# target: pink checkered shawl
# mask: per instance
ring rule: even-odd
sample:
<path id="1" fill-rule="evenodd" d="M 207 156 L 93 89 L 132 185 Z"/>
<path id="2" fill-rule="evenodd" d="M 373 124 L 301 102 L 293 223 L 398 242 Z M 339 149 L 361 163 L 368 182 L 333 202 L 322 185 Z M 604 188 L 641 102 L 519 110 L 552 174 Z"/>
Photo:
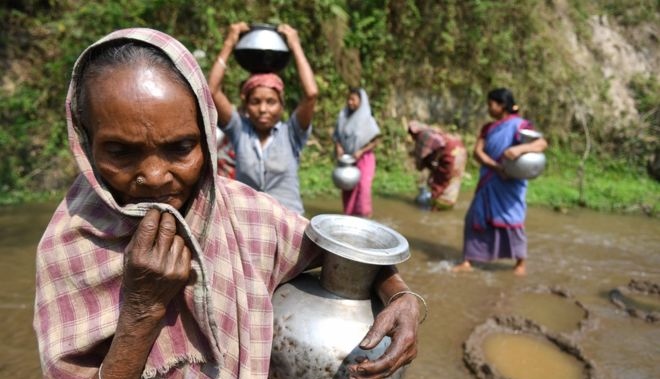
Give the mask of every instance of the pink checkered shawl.
<path id="1" fill-rule="evenodd" d="M 185 215 L 164 204 L 119 205 L 98 178 L 90 161 L 89 148 L 85 134 L 71 118 L 71 95 L 77 78 L 73 77 L 66 103 L 69 142 L 81 172 L 55 213 L 38 247 L 34 328 L 37 335 L 44 376 L 58 378 L 90 378 L 102 362 L 115 330 L 122 300 L 122 279 L 124 250 L 141 218 L 149 207 L 157 206 L 174 214 L 193 254 L 194 283 L 189 283 L 170 304 L 160 333 L 149 354 L 142 377 L 195 378 L 207 377 L 230 378 L 265 378 L 268 372 L 272 335 L 272 312 L 271 295 L 278 284 L 291 278 L 304 269 L 314 257 L 302 237 L 307 220 L 289 211 L 266 194 L 256 192 L 238 182 L 225 180 L 216 176 L 216 151 L 206 148 L 207 169 L 200 179 L 200 189 Z M 206 146 L 215 146 L 216 111 L 203 74 L 193 57 L 184 46 L 170 36 L 150 29 L 128 29 L 115 32 L 100 40 L 96 44 L 115 39 L 132 39 L 144 41 L 163 50 L 187 79 L 197 99 L 203 121 Z"/>

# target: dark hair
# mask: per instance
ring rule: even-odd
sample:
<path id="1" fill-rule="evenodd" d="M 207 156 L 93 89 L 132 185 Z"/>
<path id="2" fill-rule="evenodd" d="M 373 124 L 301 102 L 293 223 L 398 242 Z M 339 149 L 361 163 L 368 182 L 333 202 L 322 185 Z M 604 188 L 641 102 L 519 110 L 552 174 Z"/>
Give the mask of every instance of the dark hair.
<path id="1" fill-rule="evenodd" d="M 163 51 L 151 45 L 140 41 L 124 39 L 118 39 L 101 44 L 88 51 L 79 63 L 73 75 L 76 85 L 71 103 L 72 115 L 81 126 L 82 107 L 85 103 L 87 94 L 85 83 L 91 79 L 96 78 L 112 69 L 123 66 L 131 66 L 144 65 L 157 68 L 170 77 L 173 81 L 182 85 L 194 96 L 192 89 L 185 78 L 172 61 Z"/>
<path id="2" fill-rule="evenodd" d="M 505 88 L 497 88 L 489 92 L 487 96 L 488 100 L 491 100 L 503 106 L 506 111 L 511 114 L 518 112 L 518 106 L 515 101 L 513 94 L 509 89 Z"/>
<path id="3" fill-rule="evenodd" d="M 357 97 L 361 97 L 360 94 L 360 87 L 349 87 L 349 95 L 351 94 L 355 94 L 359 96 Z"/>

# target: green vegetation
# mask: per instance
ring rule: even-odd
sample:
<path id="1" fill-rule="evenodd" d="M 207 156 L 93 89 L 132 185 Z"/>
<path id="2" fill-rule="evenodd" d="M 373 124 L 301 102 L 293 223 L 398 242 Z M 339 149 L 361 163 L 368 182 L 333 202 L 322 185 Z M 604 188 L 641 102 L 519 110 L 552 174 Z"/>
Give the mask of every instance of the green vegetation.
<path id="1" fill-rule="evenodd" d="M 633 169 L 624 161 L 604 160 L 594 157 L 586 161 L 584 204 L 580 202 L 579 185 L 577 175 L 580 156 L 562 149 L 549 149 L 547 153 L 548 165 L 543 175 L 529 182 L 527 201 L 533 205 L 546 205 L 562 212 L 569 208 L 582 206 L 603 211 L 629 213 L 642 213 L 655 217 L 660 216 L 660 183 L 648 177 L 642 169 Z M 416 195 L 419 181 L 425 179 L 427 173 L 417 173 L 402 154 L 400 164 L 386 168 L 379 165 L 373 187 L 374 194 L 382 196 L 397 195 L 405 195 L 413 199 Z M 333 194 L 339 197 L 339 191 L 332 185 L 331 174 L 333 167 L 331 159 L 304 159 L 300 173 L 303 196 L 308 197 Z M 462 184 L 462 192 L 474 192 L 478 178 L 478 167 L 473 160 L 468 166 L 467 172 Z"/>
<path id="2" fill-rule="evenodd" d="M 551 141 L 549 172 L 530 185 L 529 202 L 551 204 L 560 208 L 577 204 L 575 172 L 584 144 L 582 123 L 587 123 L 592 137 L 592 155 L 586 163 L 585 200 L 587 207 L 610 210 L 629 210 L 640 204 L 657 210 L 657 183 L 645 178 L 643 167 L 657 145 L 659 110 L 657 74 L 637 75 L 626 83 L 632 92 L 639 117 L 627 118 L 612 114 L 608 107 L 609 82 L 596 64 L 579 64 L 564 32 L 573 30 L 578 43 L 589 47 L 590 18 L 595 15 L 605 16 L 627 28 L 660 22 L 660 3 L 654 0 L 569 0 L 565 1 L 429 0 L 296 0 L 200 1 L 168 0 L 138 1 L 29 0 L 0 6 L 5 33 L 0 34 L 0 62 L 4 69 L 0 100 L 0 203 L 20 202 L 62 193 L 77 171 L 68 152 L 63 105 L 73 63 L 83 49 L 102 36 L 118 28 L 140 26 L 156 28 L 174 35 L 192 51 L 199 50 L 206 54 L 198 62 L 207 72 L 221 45 L 227 25 L 240 20 L 290 24 L 298 29 L 321 91 L 314 123 L 314 138 L 302 158 L 301 183 L 306 196 L 333 191 L 330 181 L 331 131 L 349 85 L 363 84 L 370 95 L 373 111 L 384 132 L 378 152 L 379 170 L 376 182 L 377 192 L 386 194 L 416 191 L 417 173 L 412 174 L 406 154 L 405 134 L 399 119 L 403 114 L 410 118 L 422 98 L 431 122 L 442 124 L 466 136 L 469 147 L 478 127 L 487 119 L 483 99 L 488 90 L 498 85 L 512 88 L 526 116 L 535 122 Z M 287 109 L 294 108 L 299 92 L 295 69 L 290 65 L 282 74 L 287 86 Z M 247 74 L 230 61 L 225 86 L 230 96 L 237 98 L 236 87 Z M 474 184 L 476 168 L 472 165 L 465 189 Z"/>

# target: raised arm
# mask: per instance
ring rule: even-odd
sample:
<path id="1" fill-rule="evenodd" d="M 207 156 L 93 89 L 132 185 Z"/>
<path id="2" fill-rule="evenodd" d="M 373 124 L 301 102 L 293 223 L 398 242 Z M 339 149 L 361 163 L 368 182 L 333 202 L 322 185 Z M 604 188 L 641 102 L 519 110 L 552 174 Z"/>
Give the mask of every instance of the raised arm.
<path id="1" fill-rule="evenodd" d="M 229 100 L 222 90 L 222 81 L 226 72 L 228 59 L 239 39 L 241 33 L 249 31 L 249 27 L 244 21 L 230 25 L 223 46 L 214 63 L 208 79 L 210 89 L 218 114 L 218 120 L 220 125 L 226 125 L 230 120 L 233 109 L 233 105 Z"/>
<path id="2" fill-rule="evenodd" d="M 304 130 L 308 129 L 311 124 L 315 105 L 318 94 L 318 89 L 315 81 L 314 74 L 301 46 L 298 34 L 296 30 L 287 24 L 282 24 L 278 27 L 278 31 L 286 37 L 287 43 L 291 51 L 297 68 L 303 91 L 303 97 L 296 109 L 297 120 L 300 127 Z"/>

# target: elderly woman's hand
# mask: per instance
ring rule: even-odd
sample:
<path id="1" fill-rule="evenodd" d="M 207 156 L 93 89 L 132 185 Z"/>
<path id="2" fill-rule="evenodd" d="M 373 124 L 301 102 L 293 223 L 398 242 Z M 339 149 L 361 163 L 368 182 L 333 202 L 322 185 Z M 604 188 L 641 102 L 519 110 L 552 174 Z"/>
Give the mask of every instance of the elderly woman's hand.
<path id="1" fill-rule="evenodd" d="M 396 370 L 412 361 L 417 356 L 417 334 L 420 310 L 418 300 L 412 295 L 406 294 L 393 300 L 376 318 L 373 325 L 359 346 L 364 350 L 374 349 L 385 335 L 391 337 L 391 344 L 380 358 L 374 361 L 363 360 L 357 364 L 348 367 L 352 378 L 384 378 L 393 374 Z"/>
<path id="2" fill-rule="evenodd" d="M 134 317 L 163 317 L 168 303 L 181 289 L 187 283 L 191 269 L 191 253 L 181 236 L 177 235 L 176 220 L 172 214 L 155 209 L 151 209 L 146 214 L 137 229 L 125 252 L 123 287 L 125 302 Z"/>

